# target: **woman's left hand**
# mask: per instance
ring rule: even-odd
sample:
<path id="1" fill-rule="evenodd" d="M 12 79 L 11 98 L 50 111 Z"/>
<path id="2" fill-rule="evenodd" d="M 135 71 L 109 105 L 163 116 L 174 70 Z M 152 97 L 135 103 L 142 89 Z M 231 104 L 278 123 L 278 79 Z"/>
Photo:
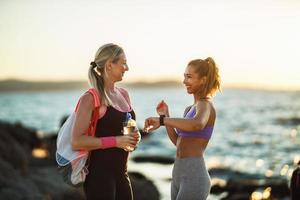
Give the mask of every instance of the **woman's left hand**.
<path id="1" fill-rule="evenodd" d="M 135 151 L 141 139 L 141 135 L 138 128 L 136 127 L 135 126 L 134 132 L 130 133 L 129 135 L 135 138 L 136 142 L 136 143 L 135 147 L 131 149 L 126 149 L 126 148 L 123 150 L 130 152 L 134 151 L 134 149 Z"/>
<path id="2" fill-rule="evenodd" d="M 137 142 L 138 143 L 139 143 L 141 139 L 141 135 L 137 127 L 136 127 L 133 133 L 133 136 L 136 138 Z"/>
<path id="3" fill-rule="evenodd" d="M 147 132 L 151 132 L 159 128 L 160 126 L 159 118 L 157 117 L 152 117 L 148 118 L 145 120 L 144 131 Z"/>

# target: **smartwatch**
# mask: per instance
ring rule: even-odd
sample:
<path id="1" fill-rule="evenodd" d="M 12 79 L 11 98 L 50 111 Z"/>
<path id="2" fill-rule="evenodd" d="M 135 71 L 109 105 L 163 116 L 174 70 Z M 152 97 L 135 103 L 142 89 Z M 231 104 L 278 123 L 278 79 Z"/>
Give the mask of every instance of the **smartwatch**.
<path id="1" fill-rule="evenodd" d="M 164 122 L 165 115 L 160 115 L 159 118 L 160 126 L 164 126 L 165 125 Z"/>

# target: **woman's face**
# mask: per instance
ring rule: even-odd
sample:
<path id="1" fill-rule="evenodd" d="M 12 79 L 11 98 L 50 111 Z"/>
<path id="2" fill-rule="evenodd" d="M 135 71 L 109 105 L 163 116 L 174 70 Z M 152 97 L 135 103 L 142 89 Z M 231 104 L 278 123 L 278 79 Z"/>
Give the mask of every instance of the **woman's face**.
<path id="1" fill-rule="evenodd" d="M 109 67 L 108 68 L 108 73 L 111 79 L 115 81 L 121 81 L 124 75 L 125 71 L 128 71 L 129 69 L 127 65 L 127 62 L 126 57 L 124 53 L 123 53 L 121 54 L 120 54 L 119 58 L 115 63 L 111 63 Z"/>
<path id="2" fill-rule="evenodd" d="M 195 71 L 193 67 L 194 66 L 187 66 L 184 74 L 184 78 L 183 83 L 186 87 L 187 93 L 190 94 L 195 94 L 200 92 L 204 83 L 204 78 L 199 78 L 199 76 Z"/>

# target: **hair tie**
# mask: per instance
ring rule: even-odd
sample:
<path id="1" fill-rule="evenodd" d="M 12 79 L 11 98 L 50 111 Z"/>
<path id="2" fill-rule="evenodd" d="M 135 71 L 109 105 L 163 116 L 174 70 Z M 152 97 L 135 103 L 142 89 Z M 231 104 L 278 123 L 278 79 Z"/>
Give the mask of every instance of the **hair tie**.
<path id="1" fill-rule="evenodd" d="M 101 72 L 96 69 L 98 69 L 96 64 L 95 68 L 94 66 L 91 62 L 92 69 L 94 72 L 95 73 L 99 76 L 101 77 L 102 76 Z"/>
<path id="2" fill-rule="evenodd" d="M 93 60 L 90 64 L 93 68 L 97 67 L 97 65 Z"/>

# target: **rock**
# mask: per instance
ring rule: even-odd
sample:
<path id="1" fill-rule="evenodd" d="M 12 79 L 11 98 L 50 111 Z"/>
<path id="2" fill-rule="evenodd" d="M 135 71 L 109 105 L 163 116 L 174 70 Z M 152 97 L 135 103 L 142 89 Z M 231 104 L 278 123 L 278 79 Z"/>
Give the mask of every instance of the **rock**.
<path id="1" fill-rule="evenodd" d="M 237 193 L 239 194 L 232 194 L 224 198 L 221 199 L 224 200 L 226 199 L 227 200 L 249 200 L 250 198 L 249 199 L 249 194 L 241 193 Z"/>
<path id="2" fill-rule="evenodd" d="M 12 168 L 10 163 L 0 158 L 0 188 L 10 187 L 9 186 L 13 180 L 13 182 L 20 176 L 20 172 L 17 170 L 13 168 Z"/>
<path id="3" fill-rule="evenodd" d="M 35 147 L 40 146 L 40 141 L 35 130 L 24 127 L 22 124 L 18 123 L 14 124 L 14 125 L 0 121 L 0 130 L 6 131 L 7 132 L 20 144 L 25 148 L 32 149 Z"/>
<path id="4" fill-rule="evenodd" d="M 24 198 L 24 196 L 13 188 L 11 187 L 7 188 L 1 188 L 0 194 L 0 198 L 2 199 L 9 200 L 24 200 L 27 198 Z"/>
<path id="5" fill-rule="evenodd" d="M 133 192 L 134 200 L 158 200 L 160 199 L 160 195 L 158 190 L 154 184 L 143 175 L 137 172 L 129 172 L 129 175 L 131 182 Z"/>
<path id="6" fill-rule="evenodd" d="M 162 164 L 173 164 L 175 159 L 172 157 L 156 155 L 138 155 L 140 156 L 135 156 L 131 159 L 134 161 L 138 163 L 147 162 L 157 163 Z"/>
<path id="7" fill-rule="evenodd" d="M 300 160 L 298 163 L 298 167 L 296 167 L 293 171 L 292 176 L 290 182 L 291 199 L 294 200 L 300 199 L 300 184 L 299 179 L 300 181 Z"/>
<path id="8" fill-rule="evenodd" d="M 15 200 L 22 199 L 22 200 L 49 199 L 61 200 L 68 199 L 74 199 L 83 200 L 84 196 L 81 192 L 66 185 L 62 180 L 56 169 L 56 165 L 52 162 L 48 161 L 55 159 L 53 158 L 37 159 L 32 156 L 32 150 L 37 147 L 52 148 L 50 144 L 53 146 L 54 139 L 50 140 L 47 142 L 37 137 L 37 134 L 32 130 L 26 128 L 19 124 L 16 125 L 0 122 L 0 195 L 0 199 L 11 199 Z M 36 163 L 32 165 L 31 161 L 36 161 Z"/>
<path id="9" fill-rule="evenodd" d="M 61 118 L 60 123 L 60 127 L 64 126 L 63 125 L 70 115 L 65 115 Z"/>
<path id="10" fill-rule="evenodd" d="M 20 170 L 20 172 L 25 173 L 27 168 L 27 163 L 28 155 L 29 151 L 24 150 L 24 146 L 21 144 L 14 138 L 15 134 L 12 134 L 6 130 L 0 129 L 0 158 L 3 162 L 7 162 L 7 164 L 11 167 L 15 169 Z"/>
<path id="11" fill-rule="evenodd" d="M 37 185 L 39 185 L 39 189 L 40 193 L 49 195 L 52 199 L 60 200 L 71 199 L 77 200 L 81 200 L 85 199 L 84 195 L 81 189 L 82 188 L 75 188 L 68 185 L 64 183 L 62 178 L 60 174 L 58 172 L 56 167 L 42 167 L 44 168 L 37 169 L 33 171 L 30 173 L 30 177 L 34 182 Z"/>
<path id="12" fill-rule="evenodd" d="M 295 126 L 300 125 L 300 118 L 298 117 L 293 117 L 289 118 L 280 118 L 276 119 L 276 120 L 275 122 L 280 124 L 283 125 L 288 125 Z"/>
<path id="13" fill-rule="evenodd" d="M 60 173 L 58 173 L 55 157 L 56 147 L 56 141 L 57 135 L 48 135 L 43 138 L 38 138 L 36 132 L 30 129 L 25 128 L 20 124 L 9 124 L 4 122 L 0 122 L 0 199 L 13 200 L 37 200 L 41 199 L 70 200 L 85 200 L 84 193 L 82 188 L 74 188 L 64 183 Z M 135 200 L 154 200 L 159 199 L 160 195 L 154 184 L 144 176 L 138 173 L 130 173 Z M 32 150 L 35 148 L 44 148 L 48 153 L 48 157 L 42 158 L 36 158 L 32 156 Z"/>
<path id="14" fill-rule="evenodd" d="M 209 172 L 211 177 L 220 177 L 226 181 L 226 185 L 213 185 L 211 191 L 211 192 L 215 194 L 219 194 L 225 192 L 229 194 L 223 200 L 232 199 L 248 199 L 254 191 L 258 190 L 263 190 L 271 186 L 271 194 L 272 198 L 279 199 L 289 196 L 289 192 L 287 180 L 283 177 L 279 176 L 275 176 L 268 178 L 260 174 L 251 174 L 230 170 L 232 169 L 223 168 L 221 169 L 210 169 Z"/>

